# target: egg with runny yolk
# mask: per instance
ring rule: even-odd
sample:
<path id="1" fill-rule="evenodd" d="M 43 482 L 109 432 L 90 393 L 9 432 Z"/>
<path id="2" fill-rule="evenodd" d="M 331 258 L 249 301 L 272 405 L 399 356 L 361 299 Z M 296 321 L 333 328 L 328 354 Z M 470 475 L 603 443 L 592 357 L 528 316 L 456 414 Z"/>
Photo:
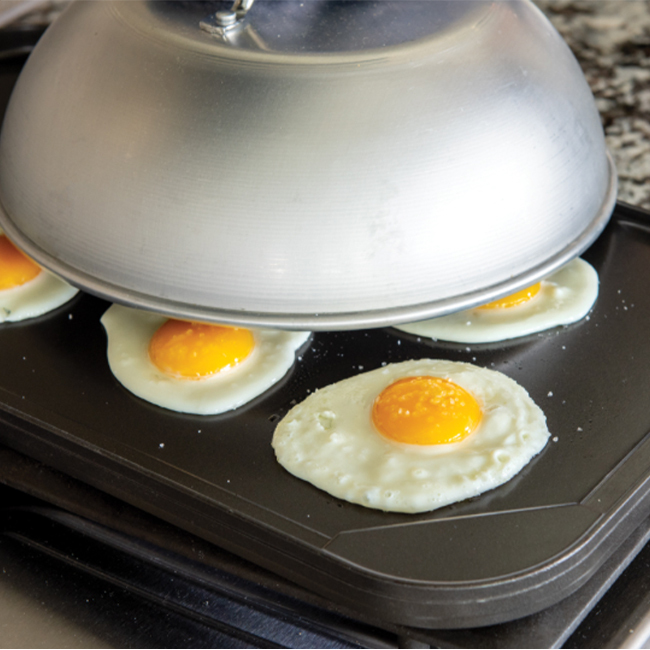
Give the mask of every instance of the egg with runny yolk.
<path id="1" fill-rule="evenodd" d="M 504 374 L 466 363 L 429 359 L 392 364 L 348 378 L 320 389 L 292 408 L 277 426 L 272 442 L 278 462 L 292 474 L 341 499 L 364 506 L 389 511 L 411 513 L 428 511 L 481 494 L 510 480 L 545 446 L 549 436 L 545 416 L 523 387 Z"/>
<path id="2" fill-rule="evenodd" d="M 295 363 L 296 351 L 307 342 L 310 336 L 310 332 L 290 332 L 268 329 L 254 329 L 172 319 L 163 315 L 113 304 L 102 317 L 101 321 L 107 333 L 107 352 L 109 365 L 116 379 L 133 394 L 158 406 L 180 412 L 206 415 L 219 413 L 240 407 L 266 391 L 283 378 Z"/>
<path id="3" fill-rule="evenodd" d="M 78 291 L 78 290 L 39 266 L 12 243 L 0 229 L 0 322 L 14 322 L 28 319 L 45 314 L 68 302 Z"/>
<path id="4" fill-rule="evenodd" d="M 586 316 L 592 308 L 598 295 L 599 283 L 597 271 L 585 260 L 576 258 L 542 281 L 514 293 L 477 307 L 435 318 L 397 326 L 401 330 L 419 336 L 459 343 L 485 343 L 502 341 L 528 335 L 579 321 Z"/>

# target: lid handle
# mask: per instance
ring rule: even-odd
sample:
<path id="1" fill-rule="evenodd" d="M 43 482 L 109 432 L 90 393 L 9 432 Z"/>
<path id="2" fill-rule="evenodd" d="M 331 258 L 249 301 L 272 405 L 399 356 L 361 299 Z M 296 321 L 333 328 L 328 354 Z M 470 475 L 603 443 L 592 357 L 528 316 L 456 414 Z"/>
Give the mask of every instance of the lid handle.
<path id="1" fill-rule="evenodd" d="M 222 33 L 228 30 L 238 27 L 242 20 L 243 20 L 253 4 L 255 0 L 235 0 L 230 10 L 221 10 L 216 12 L 211 18 L 210 22 L 206 21 L 202 21 L 200 25 L 202 29 L 212 32 L 218 32 Z"/>

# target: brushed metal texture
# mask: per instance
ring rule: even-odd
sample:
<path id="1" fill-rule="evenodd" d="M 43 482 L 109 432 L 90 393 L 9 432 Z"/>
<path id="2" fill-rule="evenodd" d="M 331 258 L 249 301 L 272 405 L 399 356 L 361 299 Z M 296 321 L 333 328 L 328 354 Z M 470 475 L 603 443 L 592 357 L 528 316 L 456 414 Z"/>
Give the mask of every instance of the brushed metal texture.
<path id="1" fill-rule="evenodd" d="M 220 36 L 201 30 L 197 3 L 79 2 L 68 9 L 46 33 L 28 61 L 13 94 L 0 139 L 0 226 L 37 261 L 87 291 L 123 303 L 198 320 L 303 329 L 344 329 L 385 325 L 431 317 L 478 304 L 535 282 L 587 248 L 605 226 L 616 197 L 616 181 L 592 95 L 574 57 L 552 26 L 531 2 L 255 2 L 235 34 Z"/>

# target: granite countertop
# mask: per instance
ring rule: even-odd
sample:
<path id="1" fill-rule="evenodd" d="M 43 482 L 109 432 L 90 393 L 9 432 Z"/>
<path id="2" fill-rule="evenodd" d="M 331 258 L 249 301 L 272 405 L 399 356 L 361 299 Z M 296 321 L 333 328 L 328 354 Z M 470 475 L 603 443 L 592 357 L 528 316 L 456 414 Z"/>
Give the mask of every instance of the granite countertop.
<path id="1" fill-rule="evenodd" d="M 614 157 L 619 177 L 618 199 L 650 210 L 650 2 L 643 0 L 536 0 L 536 4 L 541 8 L 569 45 L 579 62 L 594 94 L 602 119 L 608 147 Z"/>
<path id="2" fill-rule="evenodd" d="M 533 0 L 547 16 L 569 45 L 579 62 L 595 96 L 597 106 L 601 114 L 607 143 L 616 163 L 619 180 L 619 199 L 650 210 L 650 0 Z M 38 10 L 22 18 L 23 21 L 50 22 L 67 4 L 69 0 L 27 0 L 0 0 L 3 9 L 16 5 L 33 4 L 38 6 Z"/>

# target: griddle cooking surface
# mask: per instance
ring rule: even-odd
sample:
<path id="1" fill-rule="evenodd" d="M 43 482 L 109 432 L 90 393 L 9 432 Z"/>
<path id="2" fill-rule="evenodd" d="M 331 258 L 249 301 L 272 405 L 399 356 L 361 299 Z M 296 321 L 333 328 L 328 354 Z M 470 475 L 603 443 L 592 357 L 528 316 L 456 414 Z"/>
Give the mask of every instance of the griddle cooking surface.
<path id="1" fill-rule="evenodd" d="M 248 405 L 227 414 L 208 417 L 180 415 L 148 404 L 131 395 L 113 378 L 106 361 L 106 338 L 99 320 L 108 303 L 84 294 L 50 315 L 20 324 L 4 324 L 0 329 L 0 408 L 7 427 L 0 432 L 1 441 L 342 603 L 396 622 L 417 626 L 466 627 L 512 619 L 552 604 L 581 585 L 649 511 L 646 486 L 650 448 L 645 439 L 650 427 L 650 346 L 646 345 L 650 314 L 646 277 L 650 268 L 650 223 L 645 215 L 620 206 L 611 225 L 584 256 L 600 271 L 601 291 L 593 313 L 580 323 L 505 344 L 464 346 L 432 342 L 389 329 L 314 334 L 290 374 L 278 385 Z M 504 372 L 522 384 L 546 413 L 553 440 L 514 480 L 479 497 L 420 515 L 385 513 L 342 502 L 285 472 L 276 462 L 270 442 L 276 421 L 295 403 L 319 387 L 390 362 L 424 357 L 467 361 Z"/>

